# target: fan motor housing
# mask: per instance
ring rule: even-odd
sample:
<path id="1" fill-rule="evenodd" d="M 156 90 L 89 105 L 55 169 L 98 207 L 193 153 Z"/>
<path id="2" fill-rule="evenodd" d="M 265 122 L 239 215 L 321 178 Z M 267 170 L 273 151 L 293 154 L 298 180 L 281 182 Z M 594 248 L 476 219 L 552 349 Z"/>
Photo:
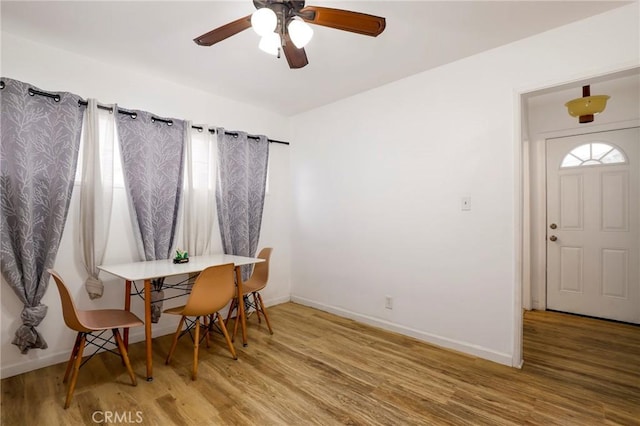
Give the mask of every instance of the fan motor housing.
<path id="1" fill-rule="evenodd" d="M 303 8 L 304 8 L 305 4 L 305 0 L 253 0 L 254 6 L 258 9 L 271 6 L 269 5 L 281 4 L 286 6 L 291 9 L 298 11 Z"/>

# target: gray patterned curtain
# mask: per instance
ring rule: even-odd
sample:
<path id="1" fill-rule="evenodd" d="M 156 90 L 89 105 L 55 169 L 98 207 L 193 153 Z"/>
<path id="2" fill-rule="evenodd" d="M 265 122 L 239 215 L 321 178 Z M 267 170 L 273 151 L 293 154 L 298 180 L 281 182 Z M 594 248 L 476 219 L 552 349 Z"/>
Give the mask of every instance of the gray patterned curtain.
<path id="1" fill-rule="evenodd" d="M 172 254 L 179 215 L 178 214 L 182 193 L 184 142 L 184 121 L 174 119 L 170 120 L 171 125 L 155 118 L 152 114 L 142 111 L 131 111 L 132 115 L 117 114 L 117 127 L 120 142 L 125 185 L 128 195 L 136 240 L 140 257 L 144 260 L 168 259 Z M 154 290 L 152 294 L 152 321 L 157 322 L 160 316 L 163 294 L 162 287 L 163 279 L 154 280 Z"/>
<path id="2" fill-rule="evenodd" d="M 216 201 L 218 209 L 218 216 L 223 247 L 226 254 L 254 257 L 256 253 L 259 239 L 264 205 L 269 148 L 269 144 L 266 136 L 259 136 L 258 139 L 248 138 L 246 133 L 242 132 L 225 133 L 224 129 L 218 127 L 218 179 L 216 191 Z M 252 265 L 242 267 L 243 280 L 248 279 L 251 273 Z"/>
<path id="3" fill-rule="evenodd" d="M 83 111 L 78 105 L 79 97 L 70 93 L 56 92 L 53 98 L 29 93 L 39 89 L 19 81 L 3 78 L 4 87 L 0 91 L 0 162 L 1 174 L 0 189 L 1 211 L 0 250 L 2 275 L 24 305 L 21 317 L 23 323 L 18 329 L 12 342 L 24 353 L 33 348 L 47 349 L 47 344 L 36 328 L 47 314 L 47 306 L 40 302 L 48 287 L 49 275 L 46 270 L 53 267 L 69 207 L 76 169 L 82 124 Z"/>

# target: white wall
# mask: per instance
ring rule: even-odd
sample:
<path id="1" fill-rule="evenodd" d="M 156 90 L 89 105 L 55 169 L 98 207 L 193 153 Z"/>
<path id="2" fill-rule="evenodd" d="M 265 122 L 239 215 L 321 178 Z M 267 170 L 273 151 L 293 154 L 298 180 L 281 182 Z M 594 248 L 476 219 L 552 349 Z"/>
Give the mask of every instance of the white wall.
<path id="1" fill-rule="evenodd" d="M 72 92 L 84 97 L 93 97 L 104 103 L 118 103 L 121 107 L 146 110 L 162 116 L 191 120 L 195 123 L 204 123 L 266 135 L 277 140 L 290 140 L 288 120 L 272 112 L 211 95 L 182 85 L 178 82 L 163 81 L 123 64 L 108 64 L 22 39 L 2 32 L 2 76 L 27 82 L 44 90 Z M 277 144 L 270 144 L 270 191 L 266 198 L 261 238 L 259 247 L 274 246 L 270 283 L 263 295 L 267 304 L 281 303 L 290 299 L 290 238 L 289 225 L 291 205 L 289 147 Z M 1 376 L 5 377 L 66 360 L 73 343 L 73 333 L 64 327 L 58 296 L 54 284 L 50 286 L 42 302 L 49 307 L 47 317 L 38 328 L 49 344 L 48 350 L 32 350 L 26 355 L 21 355 L 17 347 L 10 343 L 17 328 L 22 305 L 3 279 L 1 287 Z M 101 299 L 90 301 L 83 287 L 85 276 L 80 258 L 78 239 L 78 194 L 75 190 L 55 267 L 68 284 L 81 309 L 121 307 L 124 299 L 124 285 L 120 280 L 101 274 L 105 284 L 105 294 Z M 111 234 L 105 264 L 138 260 L 132 235 L 124 189 L 115 189 Z M 174 331 L 176 319 L 164 315 L 159 324 L 154 325 L 154 337 Z M 141 317 L 144 311 L 141 300 L 133 300 L 132 310 Z M 132 332 L 132 341 L 143 340 L 143 329 Z M 182 299 L 168 301 L 166 307 L 178 304 Z"/>
<path id="2" fill-rule="evenodd" d="M 638 3 L 437 68 L 294 117 L 292 157 L 294 217 L 292 268 L 293 300 L 509 365 L 519 365 L 518 322 L 520 283 L 519 255 L 520 227 L 520 93 L 598 73 L 639 64 Z M 471 196 L 471 211 L 461 212 L 462 196 Z M 386 295 L 393 297 L 393 311 L 383 308 Z M 598 36 L 593 38 L 593 28 L 598 28 Z"/>

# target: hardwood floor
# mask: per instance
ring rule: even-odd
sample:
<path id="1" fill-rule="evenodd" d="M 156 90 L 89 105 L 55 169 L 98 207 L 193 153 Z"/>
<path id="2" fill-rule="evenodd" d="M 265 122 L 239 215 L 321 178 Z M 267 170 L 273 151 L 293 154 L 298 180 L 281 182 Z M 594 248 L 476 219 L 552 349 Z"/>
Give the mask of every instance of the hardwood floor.
<path id="1" fill-rule="evenodd" d="M 60 364 L 2 380 L 1 425 L 58 425 L 109 423 L 127 423 L 155 425 L 307 425 L 357 424 L 362 425 L 640 425 L 640 327 L 550 312 L 526 312 L 524 324 L 525 366 L 520 370 L 432 346 L 407 337 L 377 329 L 293 303 L 287 303 L 270 308 L 269 312 L 275 334 L 270 337 L 264 323 L 259 327 L 254 316 L 249 319 L 249 346 L 244 349 L 237 339 L 238 361 L 232 360 L 221 336 L 216 334 L 210 349 L 201 346 L 198 380 L 191 381 L 192 345 L 186 336 L 179 342 L 172 365 L 165 366 L 164 361 L 171 342 L 171 335 L 154 339 L 154 382 L 144 381 L 144 342 L 130 347 L 131 361 L 139 379 L 137 387 L 132 387 L 119 358 L 107 353 L 98 356 L 82 367 L 73 401 L 68 411 L 63 409 L 65 389 L 61 382 L 65 365 Z"/>

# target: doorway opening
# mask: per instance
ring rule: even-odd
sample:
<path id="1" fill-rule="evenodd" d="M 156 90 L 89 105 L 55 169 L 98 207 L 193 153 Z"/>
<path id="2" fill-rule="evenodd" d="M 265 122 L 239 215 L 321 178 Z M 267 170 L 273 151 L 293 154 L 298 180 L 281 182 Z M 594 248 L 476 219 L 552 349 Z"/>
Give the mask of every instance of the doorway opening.
<path id="1" fill-rule="evenodd" d="M 547 210 L 548 170 L 547 156 L 550 142 L 572 137 L 589 139 L 589 135 L 602 135 L 608 132 L 640 126 L 640 67 L 519 94 L 521 109 L 521 121 L 520 208 L 520 257 L 521 299 L 516 299 L 516 317 L 522 314 L 522 310 L 545 310 L 555 308 L 548 304 L 548 253 L 551 235 L 559 239 L 560 235 L 552 233 L 554 224 L 559 231 L 566 233 L 567 229 L 558 229 L 557 217 L 551 221 Z M 568 150 L 554 163 L 555 172 L 574 176 L 565 178 L 561 186 L 565 194 L 574 185 L 574 197 L 579 186 L 584 184 L 569 168 L 586 162 L 586 168 L 595 169 L 597 162 L 611 161 L 609 149 L 599 157 L 605 147 L 575 140 Z M 568 115 L 564 103 L 578 95 L 581 86 L 590 84 L 594 93 L 610 95 L 611 99 L 607 109 L 590 123 L 582 124 Z M 625 264 L 640 264 L 640 256 L 635 249 L 631 252 L 610 250 L 606 253 L 607 273 L 618 273 L 617 277 L 610 275 L 608 282 L 619 287 L 615 292 L 611 286 L 605 290 L 613 296 L 622 294 L 623 285 L 631 276 L 625 277 L 622 271 Z M 584 285 L 585 276 L 579 277 L 577 264 L 584 265 L 587 260 L 574 245 L 566 244 L 566 249 L 558 250 L 557 257 L 564 256 L 564 264 L 560 266 L 560 279 L 564 279 L 565 287 L 573 278 L 573 285 Z M 514 365 L 517 365 L 517 354 L 522 360 L 522 320 L 518 317 L 514 351 Z M 634 189 L 618 178 L 618 196 L 633 190 L 638 196 L 637 177 Z M 569 212 L 569 203 L 574 208 L 585 200 L 567 198 L 565 217 Z M 604 200 L 607 207 L 611 204 L 600 195 L 590 195 L 599 199 L 601 209 Z M 612 174 L 605 173 L 605 184 L 612 184 Z M 561 170 L 562 162 L 568 154 L 566 168 Z M 571 151 L 583 145 L 588 145 L 575 153 Z M 575 288 L 564 288 L 566 292 L 580 290 Z M 613 172 L 613 165 L 602 168 Z M 598 179 L 598 187 L 602 186 L 602 175 Z M 598 272 L 601 278 L 603 268 L 599 267 Z M 568 237 L 562 234 L 562 243 Z M 573 260 L 573 269 L 567 269 Z M 618 146 L 613 142 L 612 146 L 615 150 Z M 636 206 L 634 215 L 639 216 Z M 607 220 L 612 219 L 610 210 Z"/>

